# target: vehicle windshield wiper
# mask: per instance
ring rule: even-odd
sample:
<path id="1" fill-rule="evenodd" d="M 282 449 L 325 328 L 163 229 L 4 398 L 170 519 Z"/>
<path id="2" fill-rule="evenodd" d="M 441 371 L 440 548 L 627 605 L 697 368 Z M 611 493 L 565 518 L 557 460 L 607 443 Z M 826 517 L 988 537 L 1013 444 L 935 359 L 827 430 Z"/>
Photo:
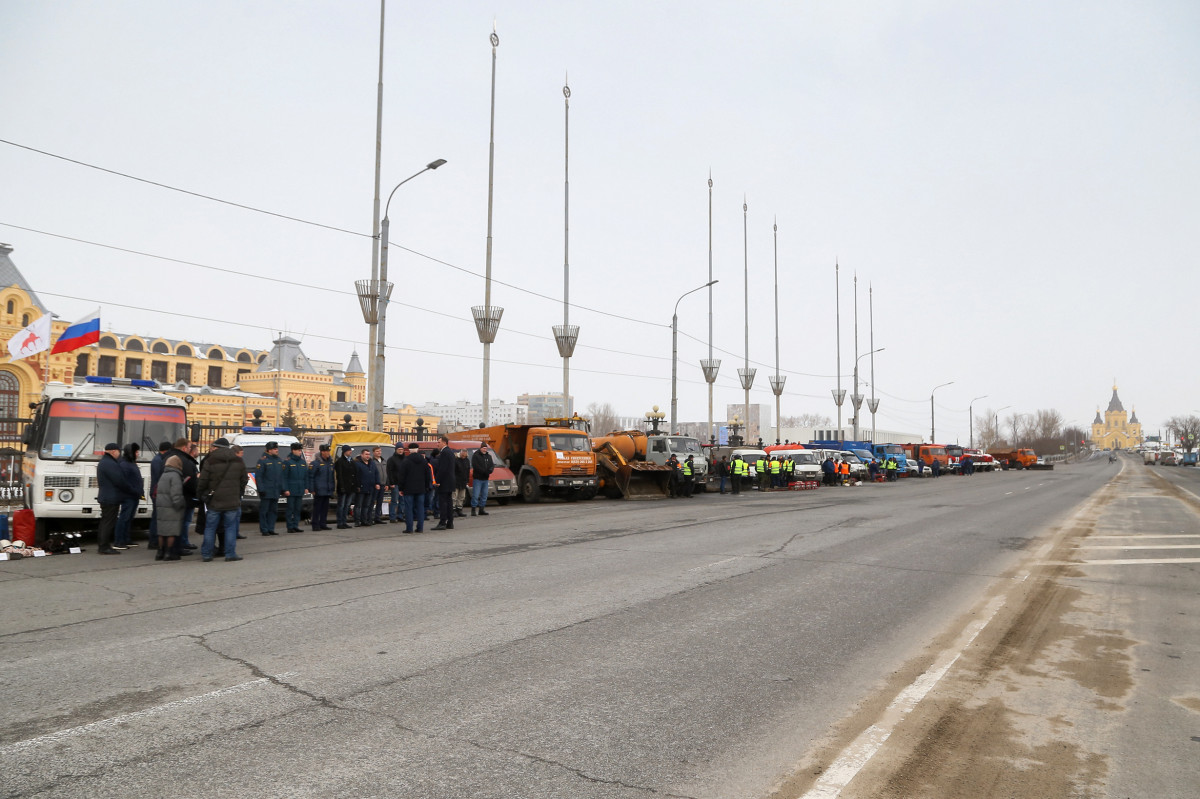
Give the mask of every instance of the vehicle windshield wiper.
<path id="1" fill-rule="evenodd" d="M 83 451 L 83 447 L 89 443 L 94 437 L 94 431 L 89 433 L 73 448 L 72 453 L 66 460 L 66 464 L 73 464 L 78 458 Z"/>

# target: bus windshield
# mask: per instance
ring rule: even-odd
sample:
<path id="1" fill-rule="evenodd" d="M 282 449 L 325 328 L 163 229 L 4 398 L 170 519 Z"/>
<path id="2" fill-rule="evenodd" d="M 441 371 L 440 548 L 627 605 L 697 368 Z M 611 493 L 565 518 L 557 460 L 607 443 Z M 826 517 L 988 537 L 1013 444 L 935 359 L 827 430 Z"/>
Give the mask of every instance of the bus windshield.
<path id="1" fill-rule="evenodd" d="M 160 441 L 176 441 L 186 433 L 186 411 L 180 407 L 69 400 L 60 399 L 51 401 L 46 417 L 45 429 L 38 447 L 40 457 L 45 459 L 98 460 L 103 454 L 103 447 L 108 443 L 136 443 L 139 447 L 139 461 L 148 462 L 157 454 Z"/>
<path id="2" fill-rule="evenodd" d="M 555 451 L 582 452 L 591 452 L 589 437 L 585 435 L 559 434 L 551 434 L 549 437 L 551 449 Z"/>
<path id="3" fill-rule="evenodd" d="M 137 443 L 140 449 L 138 461 L 149 462 L 157 453 L 159 444 L 165 441 L 174 442 L 186 434 L 186 418 L 184 408 L 170 406 L 124 405 L 122 434 L 118 439 L 123 443 Z"/>
<path id="4" fill-rule="evenodd" d="M 85 402 L 66 400 L 55 400 L 50 405 L 47 416 L 45 432 L 40 443 L 40 458 L 99 460 L 106 443 L 119 441 L 120 409 L 118 403 Z M 157 442 L 152 449 L 152 453 L 157 452 Z"/>

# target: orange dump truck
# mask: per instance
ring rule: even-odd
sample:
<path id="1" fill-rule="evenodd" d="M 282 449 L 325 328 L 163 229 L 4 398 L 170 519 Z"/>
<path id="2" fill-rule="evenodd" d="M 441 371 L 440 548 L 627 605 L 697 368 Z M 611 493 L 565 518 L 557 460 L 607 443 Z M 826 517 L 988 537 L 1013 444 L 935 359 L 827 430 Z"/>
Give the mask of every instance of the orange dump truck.
<path id="1" fill-rule="evenodd" d="M 635 430 L 627 430 L 594 437 L 592 441 L 597 460 L 599 488 L 608 498 L 655 498 L 668 496 L 672 470 L 668 466 L 648 460 L 648 443 L 650 439 L 645 432 Z"/>
<path id="2" fill-rule="evenodd" d="M 484 428 L 466 430 L 448 434 L 451 440 L 481 441 L 489 445 L 510 468 L 516 479 L 519 496 L 527 502 L 538 502 L 545 494 L 571 499 L 589 499 L 595 496 L 598 487 L 596 460 L 588 434 L 584 431 L 552 426 L 518 425 L 497 425 Z"/>
<path id="3" fill-rule="evenodd" d="M 998 461 L 1003 469 L 1021 469 L 1038 468 L 1037 457 L 1034 450 L 1027 448 L 1019 448 L 1017 449 L 999 449 L 989 450 L 989 454 Z"/>

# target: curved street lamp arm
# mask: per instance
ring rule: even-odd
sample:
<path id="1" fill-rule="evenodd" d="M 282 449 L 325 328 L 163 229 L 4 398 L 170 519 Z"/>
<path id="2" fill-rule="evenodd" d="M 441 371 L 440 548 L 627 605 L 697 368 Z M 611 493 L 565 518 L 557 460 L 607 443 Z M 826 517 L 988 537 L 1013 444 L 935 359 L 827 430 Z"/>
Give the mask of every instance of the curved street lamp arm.
<path id="1" fill-rule="evenodd" d="M 438 168 L 446 163 L 446 159 L 438 159 L 428 164 L 423 169 L 396 185 L 389 195 L 385 207 L 384 218 L 387 218 L 391 200 L 398 189 L 406 183 L 417 177 L 427 171 L 433 170 Z"/>

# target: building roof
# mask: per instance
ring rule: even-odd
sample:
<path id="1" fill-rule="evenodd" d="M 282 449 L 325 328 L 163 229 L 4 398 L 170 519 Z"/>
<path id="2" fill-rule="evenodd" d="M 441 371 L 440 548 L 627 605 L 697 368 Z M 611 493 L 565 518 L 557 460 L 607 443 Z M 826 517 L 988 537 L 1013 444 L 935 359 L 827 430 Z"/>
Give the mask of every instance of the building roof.
<path id="1" fill-rule="evenodd" d="M 0 287 L 6 288 L 15 285 L 29 296 L 31 303 L 45 314 L 50 312 L 36 294 L 9 256 L 13 249 L 11 245 L 0 243 Z"/>
<path id="2" fill-rule="evenodd" d="M 346 374 L 353 373 L 364 373 L 356 351 L 354 351 L 348 364 L 345 370 Z"/>
<path id="3" fill-rule="evenodd" d="M 1108 405 L 1107 412 L 1123 412 L 1124 410 L 1123 406 L 1118 396 L 1116 384 L 1115 386 L 1114 384 L 1112 397 Z"/>
<path id="4" fill-rule="evenodd" d="M 274 346 L 268 355 L 257 368 L 255 372 L 265 372 L 276 371 L 313 374 L 319 374 L 300 348 L 300 342 L 288 336 L 281 336 L 274 341 Z"/>
<path id="5" fill-rule="evenodd" d="M 1135 408 L 1132 412 L 1129 422 L 1132 424 L 1139 424 L 1136 414 Z"/>
<path id="6" fill-rule="evenodd" d="M 1103 424 L 1103 420 L 1102 420 L 1100 411 L 1097 408 L 1096 416 L 1092 424 Z"/>

